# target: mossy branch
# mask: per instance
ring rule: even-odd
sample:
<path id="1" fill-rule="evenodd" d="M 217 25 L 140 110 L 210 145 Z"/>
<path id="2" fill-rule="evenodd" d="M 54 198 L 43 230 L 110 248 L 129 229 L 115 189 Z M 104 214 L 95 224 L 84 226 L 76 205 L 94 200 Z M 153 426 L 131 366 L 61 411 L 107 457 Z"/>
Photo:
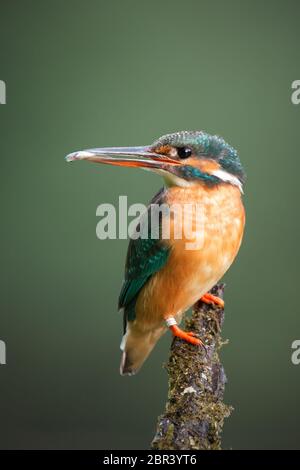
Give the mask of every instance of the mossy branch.
<path id="1" fill-rule="evenodd" d="M 192 316 L 185 323 L 185 329 L 197 333 L 206 346 L 206 352 L 177 338 L 173 339 L 169 360 L 166 366 L 169 376 L 169 386 L 168 397 L 164 414 L 158 418 L 157 431 L 151 445 L 151 449 L 170 450 L 216 450 L 221 449 L 221 435 L 224 419 L 230 415 L 232 408 L 223 403 L 223 399 L 226 377 L 223 366 L 220 361 L 218 351 L 224 343 L 221 337 L 221 329 L 224 319 L 224 310 L 214 305 L 207 305 L 200 301 L 194 305 Z M 210 292 L 223 298 L 224 284 L 218 284 Z"/>

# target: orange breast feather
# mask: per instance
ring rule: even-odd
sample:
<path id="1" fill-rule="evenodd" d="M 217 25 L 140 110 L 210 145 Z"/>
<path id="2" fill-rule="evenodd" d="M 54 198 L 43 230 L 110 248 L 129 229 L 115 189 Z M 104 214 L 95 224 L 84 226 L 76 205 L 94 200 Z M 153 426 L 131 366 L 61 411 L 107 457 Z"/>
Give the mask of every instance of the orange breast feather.
<path id="1" fill-rule="evenodd" d="M 175 316 L 179 322 L 183 313 L 218 282 L 233 262 L 241 243 L 244 228 L 245 218 L 244 210 L 239 189 L 228 184 L 223 184 L 210 189 L 198 184 L 187 188 L 173 187 L 168 190 L 167 201 L 168 205 L 176 204 L 180 206 L 189 205 L 187 212 L 181 211 L 184 215 L 182 219 L 183 225 L 187 223 L 192 229 L 193 239 L 184 236 L 180 239 L 175 239 L 174 222 L 175 218 L 171 219 L 170 240 L 166 241 L 171 247 L 170 255 L 165 266 L 149 280 L 140 293 L 136 305 L 136 321 L 142 329 L 154 328 L 162 325 L 165 316 Z M 196 224 L 196 208 L 201 211 L 200 223 Z M 183 227 L 182 232 L 186 234 Z M 187 219 L 192 217 L 192 221 Z"/>

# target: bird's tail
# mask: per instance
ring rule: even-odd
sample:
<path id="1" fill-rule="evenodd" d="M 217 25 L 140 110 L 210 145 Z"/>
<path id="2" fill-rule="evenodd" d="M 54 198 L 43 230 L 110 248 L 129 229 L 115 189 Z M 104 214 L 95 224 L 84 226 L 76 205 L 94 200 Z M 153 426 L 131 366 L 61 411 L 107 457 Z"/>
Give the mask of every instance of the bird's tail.
<path id="1" fill-rule="evenodd" d="M 122 340 L 120 347 L 122 351 L 120 370 L 121 375 L 132 375 L 136 374 L 153 349 L 158 340 L 166 330 L 165 328 L 158 328 L 154 330 L 141 331 L 130 327 L 130 325 L 127 325 L 127 330 Z"/>

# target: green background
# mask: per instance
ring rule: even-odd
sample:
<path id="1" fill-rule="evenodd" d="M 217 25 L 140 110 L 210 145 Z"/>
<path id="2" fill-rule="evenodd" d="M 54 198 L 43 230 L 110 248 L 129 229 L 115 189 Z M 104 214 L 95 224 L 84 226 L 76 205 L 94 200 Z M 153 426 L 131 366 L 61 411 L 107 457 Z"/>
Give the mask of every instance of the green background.
<path id="1" fill-rule="evenodd" d="M 244 241 L 237 260 L 227 275 L 225 337 L 231 340 L 221 355 L 229 380 L 226 390 L 226 402 L 234 406 L 235 411 L 225 424 L 223 443 L 224 448 L 299 448 L 300 393 L 300 367 L 291 364 L 291 342 L 300 337 L 300 323 L 298 289 L 299 255 L 299 131 L 300 107 L 291 104 L 291 82 L 299 78 L 299 2 L 295 0 L 267 1 L 93 1 L 16 1 L 0 3 L 0 78 L 7 83 L 7 104 L 0 106 L 0 171 L 1 255 L 0 338 L 7 343 L 7 365 L 0 366 L 0 448 L 82 448 L 135 449 L 148 447 L 154 432 L 157 416 L 163 410 L 167 389 L 167 376 L 161 365 L 168 355 L 170 335 L 165 336 L 137 376 L 130 378 L 119 376 L 121 320 L 116 307 L 122 277 L 127 240 L 100 241 L 96 237 L 96 207 L 103 202 L 117 203 L 119 195 L 128 195 L 129 201 L 147 203 L 162 183 L 158 177 L 146 172 L 80 163 L 65 164 L 64 154 L 87 147 L 148 144 L 161 135 L 178 130 L 201 129 L 221 135 L 238 149 L 248 175 L 245 197 L 247 225 Z"/>

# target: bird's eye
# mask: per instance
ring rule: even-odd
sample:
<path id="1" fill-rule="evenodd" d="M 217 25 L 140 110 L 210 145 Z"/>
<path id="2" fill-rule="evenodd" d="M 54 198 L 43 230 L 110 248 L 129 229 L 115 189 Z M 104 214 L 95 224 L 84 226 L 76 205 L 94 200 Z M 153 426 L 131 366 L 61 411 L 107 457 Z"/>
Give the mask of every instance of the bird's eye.
<path id="1" fill-rule="evenodd" d="M 190 148 L 186 147 L 178 147 L 177 149 L 177 153 L 179 157 L 179 158 L 184 159 L 190 157 L 192 154 L 192 150 Z"/>

